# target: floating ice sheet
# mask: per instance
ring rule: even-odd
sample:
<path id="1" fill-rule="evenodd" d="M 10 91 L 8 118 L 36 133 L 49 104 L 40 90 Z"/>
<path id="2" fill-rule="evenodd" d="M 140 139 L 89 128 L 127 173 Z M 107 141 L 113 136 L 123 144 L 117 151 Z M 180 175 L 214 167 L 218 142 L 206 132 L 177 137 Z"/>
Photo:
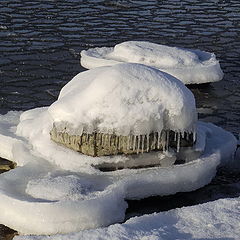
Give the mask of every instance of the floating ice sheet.
<path id="1" fill-rule="evenodd" d="M 217 60 L 216 59 L 215 54 L 198 50 L 192 50 L 174 47 L 170 47 L 163 45 L 141 41 L 128 41 L 116 45 L 115 47 L 110 47 L 94 48 L 81 51 L 81 65 L 88 69 L 104 66 L 108 66 L 123 62 L 131 62 L 145 64 L 157 68 L 174 76 L 179 79 L 185 84 L 198 84 L 210 82 L 215 82 L 221 80 L 223 77 L 223 73 Z"/>

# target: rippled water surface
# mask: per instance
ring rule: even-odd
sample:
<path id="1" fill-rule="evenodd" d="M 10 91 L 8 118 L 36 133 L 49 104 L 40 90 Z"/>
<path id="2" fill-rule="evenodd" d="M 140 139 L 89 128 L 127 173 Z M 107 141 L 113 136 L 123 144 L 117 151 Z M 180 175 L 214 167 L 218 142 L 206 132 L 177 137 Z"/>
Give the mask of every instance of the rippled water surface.
<path id="1" fill-rule="evenodd" d="M 118 43 L 129 40 L 144 40 L 166 45 L 200 49 L 206 51 L 215 52 L 225 74 L 224 79 L 220 82 L 202 86 L 190 87 L 196 98 L 199 111 L 199 117 L 205 121 L 210 121 L 232 132 L 237 136 L 240 131 L 240 21 L 240 2 L 236 0 L 219 0 L 203 1 L 199 0 L 141 1 L 114 1 L 109 0 L 81 1 L 74 0 L 62 1 L 52 0 L 42 1 L 0 0 L 0 114 L 5 113 L 10 110 L 23 110 L 51 104 L 55 99 L 61 87 L 79 72 L 85 71 L 79 64 L 79 52 L 84 49 L 101 46 L 112 46 Z M 239 175 L 232 177 L 233 174 L 221 174 L 217 176 L 224 176 L 233 181 L 239 180 Z M 215 190 L 226 183 L 218 179 Z M 177 206 L 171 205 L 168 209 Z M 154 202 L 161 200 L 155 198 Z"/>

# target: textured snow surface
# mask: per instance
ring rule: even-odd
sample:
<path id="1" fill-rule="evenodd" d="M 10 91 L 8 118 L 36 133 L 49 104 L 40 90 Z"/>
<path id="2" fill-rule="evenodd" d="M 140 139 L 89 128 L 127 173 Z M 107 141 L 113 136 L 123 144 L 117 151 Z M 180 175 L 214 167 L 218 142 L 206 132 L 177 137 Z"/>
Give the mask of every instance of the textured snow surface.
<path id="1" fill-rule="evenodd" d="M 81 51 L 81 65 L 86 68 L 90 69 L 102 66 L 108 66 L 123 62 L 130 62 L 143 64 L 157 68 L 174 76 L 179 79 L 185 84 L 197 84 L 209 82 L 213 82 L 221 80 L 223 76 L 223 73 L 217 60 L 216 59 L 215 54 L 198 50 L 192 50 L 175 47 L 170 47 L 163 45 L 141 41 L 128 41 L 116 45 L 115 47 L 106 47 L 89 49 Z"/>
<path id="2" fill-rule="evenodd" d="M 81 135 L 82 131 L 90 133 L 97 131 L 104 133 L 112 133 L 125 136 L 131 134 L 135 135 L 146 134 L 153 132 L 160 132 L 164 129 L 170 129 L 178 132 L 189 131 L 193 132 L 197 116 L 194 97 L 190 90 L 185 87 L 180 81 L 171 76 L 156 69 L 140 64 L 123 63 L 112 66 L 103 67 L 90 70 L 80 73 L 62 88 L 58 100 L 50 106 L 48 110 L 54 122 L 59 128 L 67 126 L 67 130 L 72 134 L 76 134 Z"/>
<path id="3" fill-rule="evenodd" d="M 225 239 L 238 240 L 240 235 L 240 198 L 235 198 L 231 199 L 222 199 L 207 203 L 189 207 L 185 207 L 164 212 L 132 218 L 122 224 L 115 224 L 105 228 L 100 228 L 92 230 L 86 230 L 79 232 L 65 235 L 45 236 L 16 236 L 13 240 L 70 240 L 97 240 L 101 239 L 118 240 L 150 240 L 185 239 Z"/>
<path id="4" fill-rule="evenodd" d="M 12 156 L 20 167 L 0 175 L 0 222 L 24 234 L 60 234 L 107 226 L 124 220 L 127 205 L 124 199 L 139 199 L 156 195 L 165 195 L 195 190 L 209 183 L 214 176 L 219 164 L 230 164 L 236 147 L 236 138 L 231 134 L 212 124 L 198 122 L 197 129 L 197 142 L 193 154 L 198 151 L 202 153 L 187 163 L 166 167 L 157 167 L 142 169 L 127 169 L 110 172 L 102 172 L 93 166 L 100 163 L 126 161 L 126 156 L 104 157 L 100 158 L 85 156 L 50 141 L 49 131 L 51 124 L 48 108 L 39 108 L 25 112 L 21 115 L 16 113 L 10 113 L 0 118 L 0 127 L 10 117 L 14 117 L 16 121 L 10 121 L 7 129 L 1 128 L 0 141 L 7 136 L 19 142 L 2 142 L 2 150 L 6 156 Z M 11 131 L 17 127 L 18 133 L 22 132 L 21 136 L 16 135 Z"/>

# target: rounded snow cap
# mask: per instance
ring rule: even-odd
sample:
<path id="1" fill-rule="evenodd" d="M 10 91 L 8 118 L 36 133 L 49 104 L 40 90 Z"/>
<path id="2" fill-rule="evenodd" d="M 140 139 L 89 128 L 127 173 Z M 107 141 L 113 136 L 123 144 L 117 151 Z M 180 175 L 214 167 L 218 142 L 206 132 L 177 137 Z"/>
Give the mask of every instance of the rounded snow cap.
<path id="1" fill-rule="evenodd" d="M 101 67 L 89 70 L 78 74 L 67 84 L 61 90 L 58 100 L 51 105 L 48 110 L 58 128 L 63 127 L 70 135 L 80 135 L 84 132 L 89 133 L 97 132 L 113 134 L 125 136 L 130 135 L 150 134 L 152 132 L 160 132 L 163 130 L 171 130 L 179 132 L 193 132 L 197 118 L 194 95 L 191 92 L 181 81 L 170 75 L 154 68 L 140 64 L 130 63 L 125 63 L 112 66 Z"/>

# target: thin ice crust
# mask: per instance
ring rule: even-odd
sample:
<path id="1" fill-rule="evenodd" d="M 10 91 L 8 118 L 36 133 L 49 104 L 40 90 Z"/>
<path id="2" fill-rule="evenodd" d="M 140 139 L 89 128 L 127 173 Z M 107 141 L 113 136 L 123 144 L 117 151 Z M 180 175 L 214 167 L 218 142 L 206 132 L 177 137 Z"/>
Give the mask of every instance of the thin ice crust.
<path id="1" fill-rule="evenodd" d="M 88 69 L 104 66 L 109 66 L 124 62 L 130 62 L 139 63 L 154 67 L 158 69 L 174 76 L 180 80 L 185 84 L 199 84 L 220 81 L 223 77 L 223 73 L 220 67 L 219 61 L 216 58 L 216 54 L 198 50 L 192 50 L 174 47 L 170 47 L 158 44 L 148 42 L 136 41 L 129 41 L 118 44 L 114 47 L 110 47 L 94 48 L 81 51 L 81 65 Z"/>

